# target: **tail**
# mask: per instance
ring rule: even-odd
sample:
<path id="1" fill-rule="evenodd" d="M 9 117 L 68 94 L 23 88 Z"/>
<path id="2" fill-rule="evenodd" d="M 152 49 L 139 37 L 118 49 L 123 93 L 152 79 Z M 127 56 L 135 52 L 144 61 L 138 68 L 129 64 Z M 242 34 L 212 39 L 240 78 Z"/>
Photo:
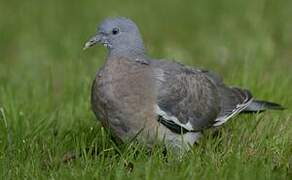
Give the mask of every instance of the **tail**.
<path id="1" fill-rule="evenodd" d="M 267 110 L 282 110 L 286 109 L 281 105 L 276 103 L 266 101 L 258 100 L 253 100 L 251 104 L 242 111 L 242 113 L 258 113 L 263 112 Z"/>

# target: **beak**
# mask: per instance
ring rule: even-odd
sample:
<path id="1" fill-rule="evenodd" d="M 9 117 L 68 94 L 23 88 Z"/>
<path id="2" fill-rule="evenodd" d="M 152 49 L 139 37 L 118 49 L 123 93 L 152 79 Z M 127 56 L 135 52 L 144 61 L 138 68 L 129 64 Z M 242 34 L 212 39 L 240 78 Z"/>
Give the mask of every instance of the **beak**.
<path id="1" fill-rule="evenodd" d="M 101 42 L 101 37 L 98 33 L 97 35 L 93 37 L 88 41 L 86 42 L 83 48 L 83 50 L 89 49 L 88 48 L 93 46 L 98 43 Z"/>

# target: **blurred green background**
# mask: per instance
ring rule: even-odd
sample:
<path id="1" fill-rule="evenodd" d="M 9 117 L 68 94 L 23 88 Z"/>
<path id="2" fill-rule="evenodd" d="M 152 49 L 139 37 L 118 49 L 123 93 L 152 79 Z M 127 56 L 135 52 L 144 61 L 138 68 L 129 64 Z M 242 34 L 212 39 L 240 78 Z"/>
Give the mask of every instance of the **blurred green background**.
<path id="1" fill-rule="evenodd" d="M 161 178 L 177 179 L 184 178 L 227 178 L 238 179 L 247 178 L 256 179 L 261 178 L 270 179 L 291 177 L 292 155 L 291 129 L 292 77 L 292 0 L 185 0 L 161 1 L 155 0 L 141 1 L 55 0 L 44 1 L 38 0 L 0 0 L 0 155 L 1 175 L 3 179 L 28 178 L 77 178 L 81 177 L 150 179 Z M 220 143 L 211 137 L 204 139 L 201 145 L 182 161 L 170 157 L 167 163 L 159 152 L 150 157 L 140 152 L 137 158 L 130 145 L 123 149 L 121 157 L 113 153 L 103 152 L 96 156 L 90 156 L 87 148 L 102 150 L 115 147 L 103 131 L 90 110 L 90 87 L 96 71 L 104 62 L 106 50 L 98 46 L 87 51 L 82 51 L 83 44 L 95 33 L 97 26 L 105 17 L 125 16 L 134 20 L 139 26 L 148 51 L 152 57 L 174 59 L 185 64 L 214 70 L 223 76 L 227 83 L 251 89 L 254 95 L 259 98 L 278 102 L 289 108 L 284 112 L 272 112 L 255 116 L 244 116 L 231 122 L 223 128 Z M 62 156 L 69 151 L 77 151 L 84 154 L 68 165 L 62 162 Z M 134 172 L 129 172 L 123 167 L 125 159 L 134 163 Z M 248 158 L 251 151 L 252 159 Z"/>

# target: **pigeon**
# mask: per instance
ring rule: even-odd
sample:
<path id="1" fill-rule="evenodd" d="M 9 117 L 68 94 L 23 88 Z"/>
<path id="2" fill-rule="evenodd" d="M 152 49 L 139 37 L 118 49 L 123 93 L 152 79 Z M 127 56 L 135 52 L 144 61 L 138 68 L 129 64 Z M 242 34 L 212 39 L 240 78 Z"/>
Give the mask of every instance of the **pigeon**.
<path id="1" fill-rule="evenodd" d="M 145 49 L 141 35 L 137 26 L 131 19 L 123 17 L 106 18 L 98 27 L 97 34 L 87 41 L 84 47 L 86 49 L 97 44 L 102 44 L 107 48 L 108 52 L 105 63 L 98 71 L 92 85 L 91 98 L 92 109 L 97 118 L 105 128 L 115 137 L 124 142 L 134 139 L 150 147 L 156 143 L 161 142 L 168 148 L 183 151 L 189 150 L 195 142 L 197 143 L 205 129 L 220 127 L 230 119 L 241 113 L 253 113 L 262 112 L 269 109 L 281 110 L 285 108 L 278 104 L 266 101 L 255 100 L 249 90 L 235 87 L 227 86 L 219 75 L 211 71 L 193 67 L 186 66 L 180 63 L 164 59 L 154 59 L 150 57 Z"/>

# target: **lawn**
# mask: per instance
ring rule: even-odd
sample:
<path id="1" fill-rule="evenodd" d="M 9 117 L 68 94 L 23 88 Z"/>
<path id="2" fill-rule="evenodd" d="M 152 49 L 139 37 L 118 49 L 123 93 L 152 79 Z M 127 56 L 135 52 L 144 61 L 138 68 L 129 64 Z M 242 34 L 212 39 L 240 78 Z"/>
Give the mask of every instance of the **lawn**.
<path id="1" fill-rule="evenodd" d="M 292 40 L 292 0 L 223 0 L 213 1 L 209 0 L 163 1 L 153 0 L 143 1 L 103 1 L 51 0 L 47 1 L 31 0 L 0 0 L 0 179 L 217 179 L 292 179 Z M 216 136 L 207 130 L 199 145 L 194 146 L 191 151 L 180 157 L 170 152 L 164 157 L 163 146 L 157 145 L 150 154 L 141 144 L 131 143 L 117 146 L 95 118 L 90 108 L 90 94 L 91 84 L 97 70 L 104 62 L 106 50 L 98 46 L 87 51 L 82 50 L 84 43 L 95 33 L 97 24 L 104 18 L 111 16 L 126 16 L 134 20 L 139 26 L 148 51 L 152 57 L 173 59 L 187 65 L 210 69 L 217 72 L 224 77 L 226 83 L 250 89 L 257 98 L 274 101 L 282 104 L 287 108 L 284 112 L 274 111 L 252 115 L 244 115 L 234 118 L 222 127 Z"/>

